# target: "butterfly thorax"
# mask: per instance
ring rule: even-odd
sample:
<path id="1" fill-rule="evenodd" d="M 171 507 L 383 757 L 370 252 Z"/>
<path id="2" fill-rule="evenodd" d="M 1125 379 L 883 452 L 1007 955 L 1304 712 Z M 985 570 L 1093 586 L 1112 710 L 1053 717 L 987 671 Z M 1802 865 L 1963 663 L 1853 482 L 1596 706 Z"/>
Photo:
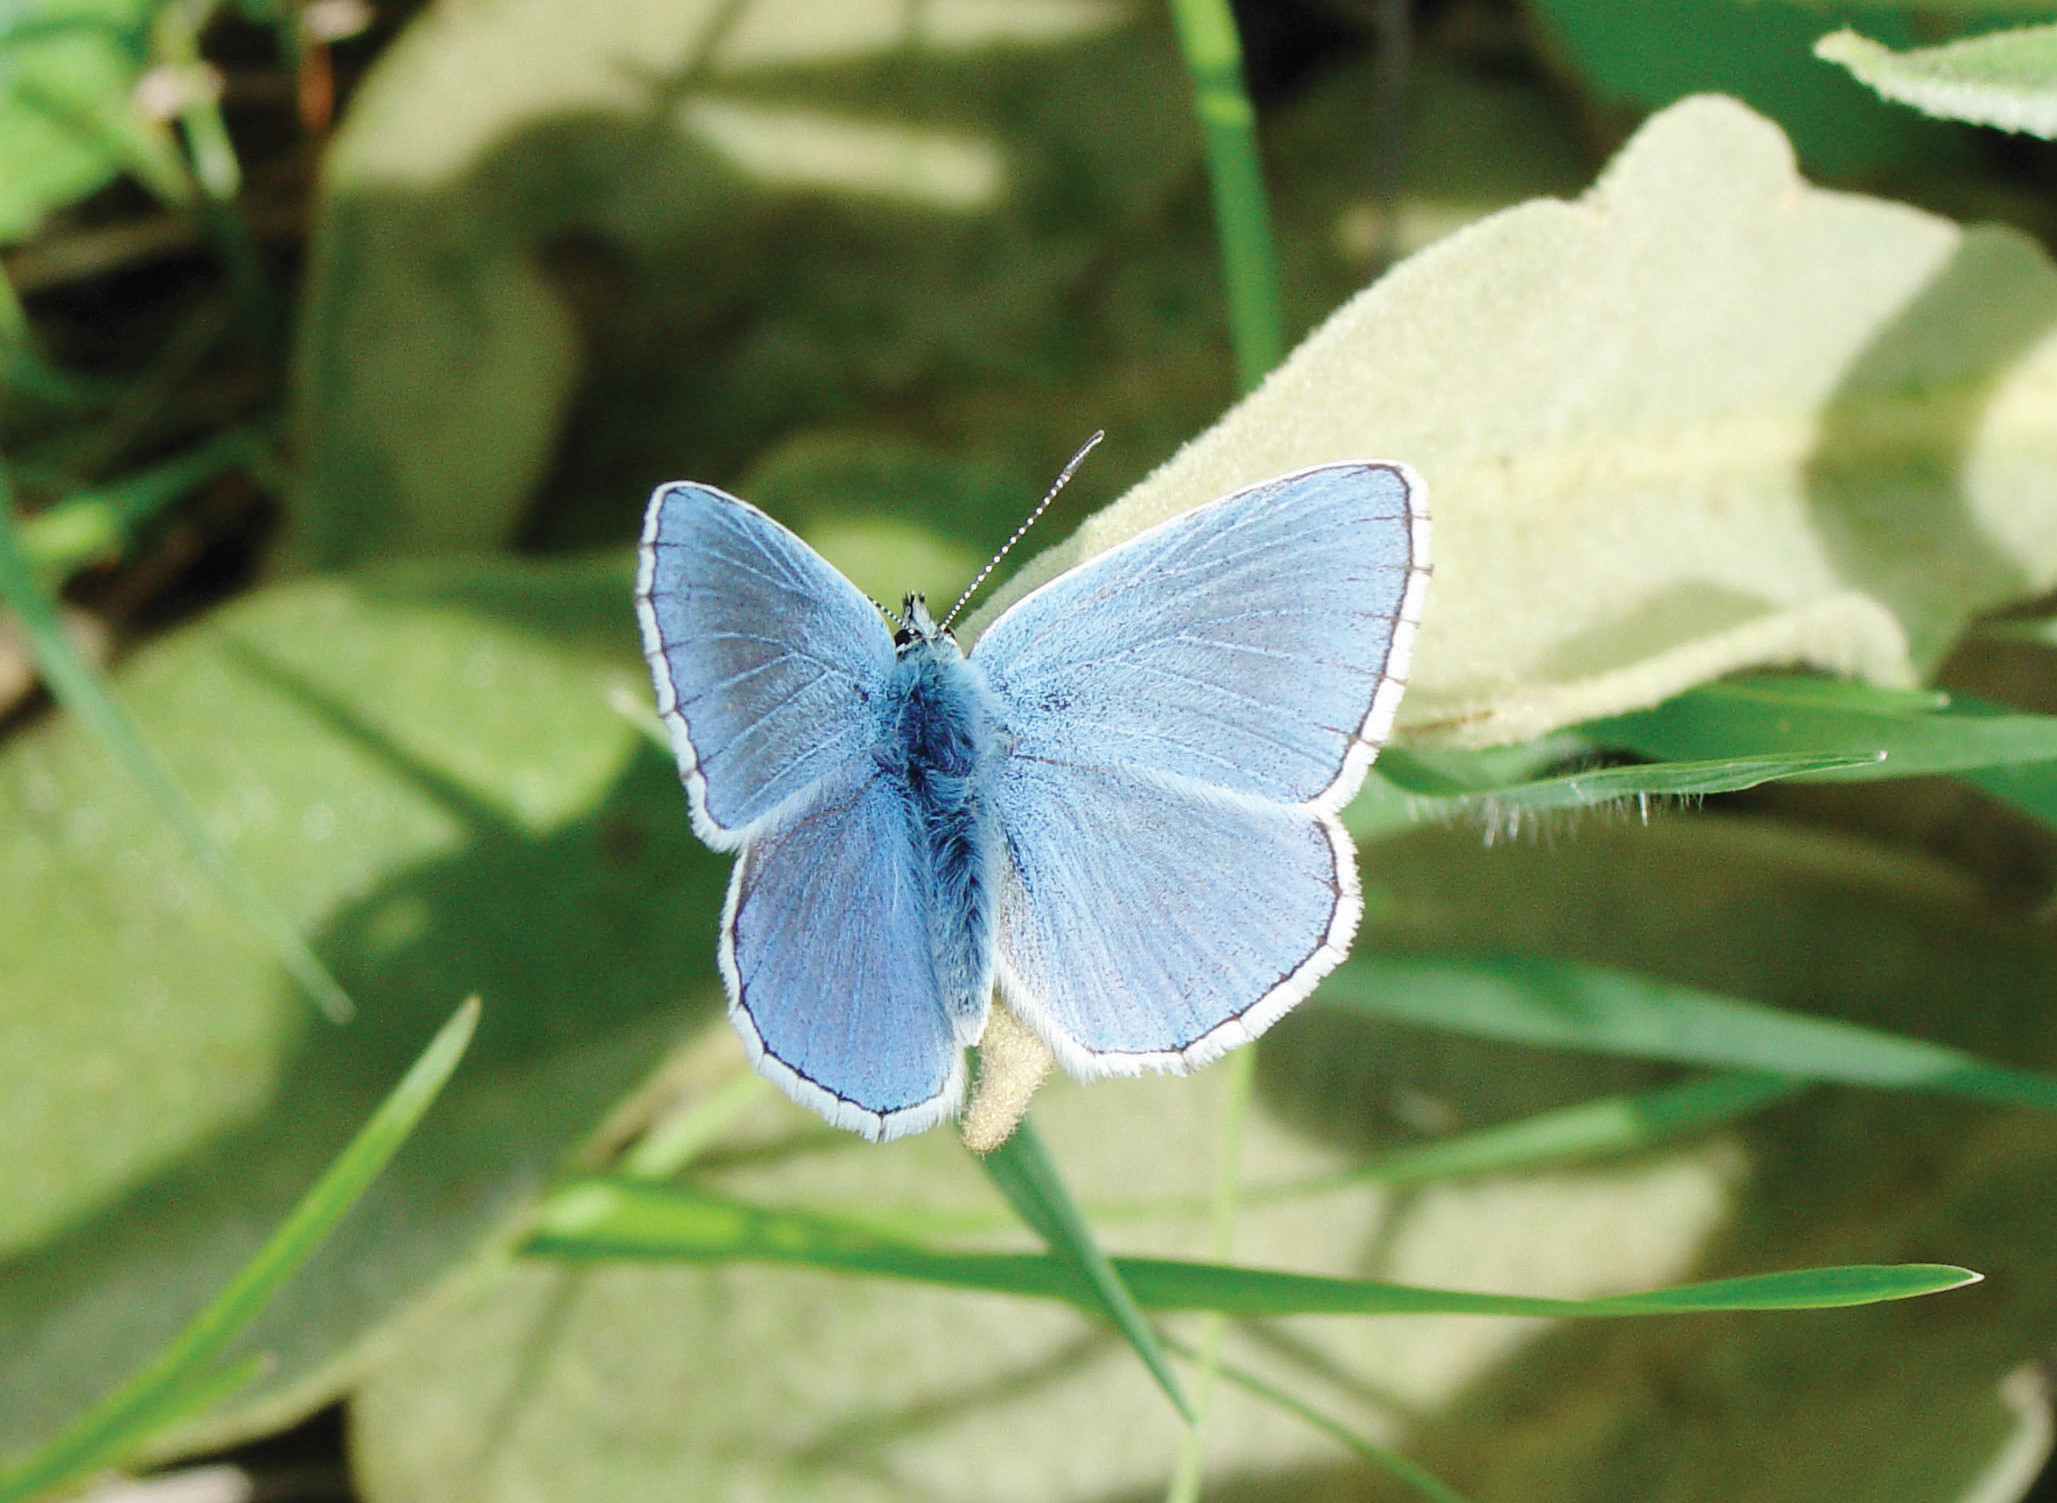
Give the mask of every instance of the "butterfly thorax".
<path id="1" fill-rule="evenodd" d="M 954 640 L 931 620 L 919 597 L 909 597 L 883 699 L 882 736 L 875 754 L 883 773 L 902 789 L 914 844 L 920 855 L 931 950 L 946 1003 L 960 1016 L 981 1015 L 990 985 L 995 894 L 1002 835 L 992 807 L 991 788 L 1005 744 L 996 701 L 981 669 L 967 660 Z"/>

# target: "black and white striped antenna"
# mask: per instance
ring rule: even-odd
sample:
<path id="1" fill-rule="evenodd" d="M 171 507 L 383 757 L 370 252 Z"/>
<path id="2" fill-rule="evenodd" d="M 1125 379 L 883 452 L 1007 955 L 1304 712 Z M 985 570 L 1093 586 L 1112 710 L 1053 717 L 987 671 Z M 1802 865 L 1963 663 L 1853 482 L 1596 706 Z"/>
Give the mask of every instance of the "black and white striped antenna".
<path id="1" fill-rule="evenodd" d="M 1087 456 L 1105 438 L 1104 429 L 1091 435 L 1064 466 L 1045 496 L 967 587 L 940 624 L 939 630 L 947 630 L 950 624 L 1000 562 L 1042 515 Z"/>

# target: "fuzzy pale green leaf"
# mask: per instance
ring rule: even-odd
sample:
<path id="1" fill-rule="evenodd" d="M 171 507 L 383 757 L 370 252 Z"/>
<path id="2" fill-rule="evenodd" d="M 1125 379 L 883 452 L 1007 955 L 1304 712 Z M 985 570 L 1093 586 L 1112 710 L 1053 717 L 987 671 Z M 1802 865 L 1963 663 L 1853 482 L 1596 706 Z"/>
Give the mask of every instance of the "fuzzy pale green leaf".
<path id="1" fill-rule="evenodd" d="M 1435 573 L 1400 726 L 1415 737 L 1478 746 L 1529 739 L 1568 723 L 1643 706 L 1740 667 L 1800 661 L 1885 684 L 1909 685 L 1931 668 L 1971 614 L 2057 583 L 2057 271 L 2025 237 L 1991 227 L 1969 231 L 1901 205 L 1809 188 L 1776 129 L 1729 100 L 1700 97 L 1652 118 L 1582 201 L 1529 203 L 1468 227 L 1404 263 L 1313 333 L 1260 390 L 1025 576 L 1013 593 L 1149 524 L 1237 486 L 1309 463 L 1367 457 L 1406 459 L 1425 475 L 1434 522 Z"/>
<path id="2" fill-rule="evenodd" d="M 1826 1263 L 1956 1262 L 1998 1275 L 1949 1306 L 1549 1328 L 1486 1317 L 1310 1318 L 1230 1330 L 1227 1356 L 1377 1442 L 1403 1446 L 1478 1503 L 1647 1503 L 1656 1477 L 1673 1503 L 1818 1497 L 1821 1476 L 1846 1476 L 1879 1503 L 1951 1503 L 1948 1482 L 1985 1466 L 2007 1434 L 1993 1385 L 2057 1334 L 2044 1217 L 2057 1162 L 2057 1118 L 1827 1087 L 1693 1141 L 1521 1178 L 1339 1187 L 1245 1204 L 1231 1251 L 1237 1264 L 1473 1290 L 1592 1295 Z M 582 1265 L 574 1270 L 523 1267 L 494 1291 L 438 1311 L 352 1405 L 361 1486 L 372 1503 L 425 1503 L 463 1489 L 479 1503 L 570 1493 L 632 1502 L 760 1495 L 791 1499 L 1157 1497 L 1179 1442 L 1177 1421 L 1126 1348 L 1077 1313 L 1045 1304 L 786 1267 Z M 1915 1036 L 2027 1068 L 2057 1061 L 2049 1009 L 2057 952 L 2040 926 L 2002 916 L 1942 868 L 1839 841 L 1701 820 L 1660 820 L 1482 851 L 1473 831 L 1424 831 L 1367 851 L 1367 878 L 1383 895 L 1360 947 L 1550 951 Z M 1307 1182 L 1422 1137 L 1399 1121 L 1485 1128 L 1664 1080 L 1642 1064 L 1472 1042 L 1436 1031 L 1301 1008 L 1266 1036 L 1243 1164 L 1253 1184 Z M 1036 1111 L 1053 1156 L 1114 1257 L 1206 1258 L 1217 1071 L 1189 1079 L 1052 1084 Z M 899 1237 L 911 1226 L 1007 1224 L 983 1176 L 939 1133 L 878 1148 L 781 1135 L 801 1110 L 767 1095 L 746 1127 L 695 1165 L 695 1184 L 761 1205 L 839 1213 Z M 1322 1435 L 1218 1388 L 1208 1430 L 1205 1496 L 1398 1498 Z M 1653 1383 L 1702 1394 L 1705 1402 L 1651 1413 Z M 1028 1251 L 1019 1231 L 979 1250 Z"/>
<path id="3" fill-rule="evenodd" d="M 627 520 L 650 486 L 687 460 L 730 468 L 808 415 L 841 414 L 850 391 L 904 384 L 913 370 L 948 368 L 953 382 L 1015 359 L 1060 320 L 1082 277 L 1102 275 L 1106 238 L 1172 193 L 1192 159 L 1190 122 L 1181 113 L 1134 109 L 1136 98 L 1182 99 L 1175 55 L 1161 22 L 1118 0 L 1043 0 L 908 7 L 899 0 L 617 0 L 487 0 L 426 11 L 377 60 L 326 160 L 296 372 L 296 421 L 307 471 L 295 529 L 304 553 L 323 563 L 499 543 L 514 535 L 548 469 L 582 377 L 602 388 L 594 407 L 630 411 L 635 462 L 589 462 L 568 488 L 593 492 L 595 514 Z"/>
<path id="4" fill-rule="evenodd" d="M 314 1020 L 239 912 L 216 893 L 157 812 L 80 724 L 56 717 L 8 740 L 0 771 L 0 1163 L 0 1454 L 25 1451 L 123 1378 L 222 1287 L 365 1116 L 459 996 L 478 993 L 484 1013 L 467 1067 L 338 1235 L 254 1326 L 245 1347 L 269 1359 L 260 1383 L 188 1434 L 221 1438 L 280 1423 L 331 1396 L 380 1330 L 500 1232 L 544 1174 L 670 1042 L 681 997 L 712 998 L 712 932 L 723 866 L 690 838 L 671 761 L 606 706 L 609 690 L 640 679 L 620 562 L 536 567 L 474 563 L 263 592 L 131 658 L 116 685 L 139 727 L 187 789 L 207 826 L 344 982 L 358 1003 L 357 1021 L 341 1029 Z"/>
<path id="5" fill-rule="evenodd" d="M 139 1450 L 156 1428 L 209 1406 L 206 1400 L 239 1390 L 262 1369 L 262 1359 L 217 1366 L 219 1354 L 307 1262 L 406 1140 L 449 1079 L 476 1030 L 480 1006 L 475 997 L 461 1005 L 405 1075 L 252 1258 L 200 1313 L 117 1390 L 16 1468 L 0 1470 L 0 1499 L 13 1503 Z"/>
<path id="6" fill-rule="evenodd" d="M 2057 24 L 2015 28 L 1922 48 L 1896 51 L 1846 28 L 1821 38 L 1813 48 L 1818 57 L 1841 65 L 1883 96 L 1934 115 L 2050 138 L 2057 135 Z"/>

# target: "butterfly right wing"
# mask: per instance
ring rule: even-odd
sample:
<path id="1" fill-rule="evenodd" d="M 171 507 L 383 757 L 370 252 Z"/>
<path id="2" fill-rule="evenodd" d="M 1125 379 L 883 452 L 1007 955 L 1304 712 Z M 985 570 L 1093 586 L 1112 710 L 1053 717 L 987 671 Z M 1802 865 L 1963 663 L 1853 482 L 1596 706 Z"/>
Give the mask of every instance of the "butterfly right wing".
<path id="1" fill-rule="evenodd" d="M 876 607 L 807 544 L 757 508 L 710 486 L 678 482 L 658 488 L 646 512 L 635 598 L 660 713 L 668 725 L 698 835 L 716 849 L 737 849 L 750 829 L 788 799 L 868 753 L 877 729 L 872 703 L 894 659 L 892 639 Z"/>
<path id="2" fill-rule="evenodd" d="M 972 651 L 1002 707 L 1011 739 L 993 798 L 1010 853 L 1000 892 L 999 978 L 1015 1010 L 1079 1076 L 1195 1068 L 1263 1031 L 1343 959 L 1362 910 L 1352 847 L 1334 812 L 1352 795 L 1394 716 L 1427 576 L 1428 521 L 1420 479 L 1401 464 L 1328 464 L 1254 485 L 1143 532 L 1033 592 L 998 619 Z"/>
<path id="3" fill-rule="evenodd" d="M 938 984 L 925 895 L 904 788 L 868 758 L 845 768 L 753 834 L 734 867 L 723 921 L 719 956 L 730 999 L 730 1015 L 755 1068 L 835 1125 L 878 1141 L 925 1129 L 957 1110 L 965 1086 L 962 1050 L 983 1028 L 984 1012 L 953 1021 Z"/>

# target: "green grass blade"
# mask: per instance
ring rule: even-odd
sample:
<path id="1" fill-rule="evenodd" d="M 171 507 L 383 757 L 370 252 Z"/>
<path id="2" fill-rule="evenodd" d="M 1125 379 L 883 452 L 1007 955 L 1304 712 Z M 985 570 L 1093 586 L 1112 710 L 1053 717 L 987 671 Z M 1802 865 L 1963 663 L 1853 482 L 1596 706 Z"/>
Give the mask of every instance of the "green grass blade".
<path id="1" fill-rule="evenodd" d="M 1217 1364 L 1221 1377 L 1333 1439 L 1364 1460 L 1383 1469 L 1435 1503 L 1467 1503 L 1466 1499 L 1438 1478 L 1403 1455 L 1369 1441 L 1284 1390 L 1253 1373 L 1234 1364 L 1223 1362 Z M 1173 1343 L 1173 1349 L 1197 1360 L 1197 1355 L 1181 1344 Z"/>
<path id="2" fill-rule="evenodd" d="M 1954 1048 L 1831 1019 L 1809 1017 L 1636 974 L 1531 956 L 1437 958 L 1369 956 L 1345 962 L 1315 995 L 1316 1004 L 1507 1042 L 1559 1047 L 1872 1087 L 1952 1095 L 2011 1105 L 2057 1108 L 2057 1078 L 1994 1065 Z"/>
<path id="3" fill-rule="evenodd" d="M 1389 781 L 1411 794 L 1508 809 L 1573 808 L 1632 799 L 1683 798 L 1738 791 L 1781 779 L 1872 768 L 1884 761 L 1883 752 L 1778 753 L 1600 768 L 1496 786 L 1467 786 L 1414 759 L 1389 755 L 1379 763 Z"/>
<path id="4" fill-rule="evenodd" d="M 242 427 L 120 481 L 78 493 L 20 523 L 22 545 L 31 562 L 47 575 L 63 575 L 82 565 L 118 552 L 137 529 L 205 483 L 270 451 L 273 439 L 262 429 Z"/>
<path id="5" fill-rule="evenodd" d="M 1215 1184 L 1209 1208 L 1211 1257 L 1223 1262 L 1231 1255 L 1236 1215 L 1241 1192 L 1242 1141 L 1255 1084 L 1256 1050 L 1244 1049 L 1233 1052 L 1224 1064 L 1225 1088 L 1217 1145 Z M 1207 1437 L 1219 1368 L 1221 1346 L 1228 1330 L 1226 1318 L 1211 1311 L 1205 1318 L 1198 1350 L 1188 1353 L 1196 1363 L 1195 1406 L 1198 1422 L 1182 1439 L 1179 1455 L 1165 1493 L 1166 1503 L 1200 1503 Z"/>
<path id="6" fill-rule="evenodd" d="M 53 599 L 45 590 L 25 545 L 4 470 L 0 470 L 0 596 L 18 615 L 47 684 L 62 704 L 92 730 L 153 800 L 211 878 L 263 934 L 282 966 L 334 1022 L 346 1021 L 354 1012 L 348 996 L 301 936 L 212 835 L 186 794 L 134 727 L 97 672 L 80 656 L 61 626 Z"/>
<path id="7" fill-rule="evenodd" d="M 739 1069 L 732 1077 L 691 1106 L 657 1123 L 650 1132 L 622 1154 L 618 1166 L 620 1172 L 634 1177 L 658 1179 L 672 1177 L 712 1145 L 743 1112 L 771 1092 L 770 1082 L 752 1070 Z"/>
<path id="8" fill-rule="evenodd" d="M 858 1221 L 824 1214 L 751 1205 L 692 1188 L 616 1179 L 587 1179 L 570 1183 L 547 1203 L 524 1253 L 570 1261 L 619 1260 L 780 1263 L 981 1291 L 1066 1301 L 1097 1315 L 1105 1310 L 1071 1265 L 1047 1254 L 950 1252 L 881 1236 Z M 1165 1259 L 1113 1258 L 1110 1263 L 1141 1308 L 1162 1310 L 1218 1310 L 1239 1316 L 1440 1314 L 1606 1316 L 1721 1310 L 1827 1308 L 1907 1298 L 1960 1287 L 1980 1275 L 1940 1264 L 1808 1269 L 1588 1300 L 1496 1295 Z"/>
<path id="9" fill-rule="evenodd" d="M 138 1441 L 167 1430 L 189 1417 L 199 1415 L 243 1388 L 273 1365 L 264 1354 L 254 1354 L 221 1366 L 203 1368 L 168 1386 L 157 1400 L 130 1416 L 128 1430 Z"/>
<path id="10" fill-rule="evenodd" d="M 1240 41 L 1229 0 L 1172 0 L 1172 13 L 1186 67 L 1192 79 L 1203 150 L 1208 167 L 1222 255 L 1232 341 L 1240 390 L 1251 391 L 1284 357 L 1284 328 L 1266 192 L 1256 133 L 1256 116 L 1244 81 Z"/>
<path id="11" fill-rule="evenodd" d="M 1042 1237 L 1060 1263 L 1072 1270 L 1090 1307 L 1109 1319 L 1133 1348 L 1189 1426 L 1198 1420 L 1154 1331 L 1097 1241 L 1029 1121 L 1023 1121 L 1005 1143 L 980 1159 L 989 1176 L 1023 1220 Z"/>
<path id="12" fill-rule="evenodd" d="M 1520 1315 L 1577 1318 L 1725 1311 L 1763 1311 L 1846 1307 L 1923 1296 L 1979 1282 L 1980 1274 L 1946 1265 L 1862 1265 L 1805 1269 L 1585 1300 L 1487 1294 L 1162 1260 L 1121 1259 L 1116 1263 L 1141 1302 L 1152 1309 L 1217 1310 L 1248 1317 L 1288 1314 L 1441 1314 Z"/>
<path id="13" fill-rule="evenodd" d="M 1796 676 L 1732 680 L 1701 686 L 1649 710 L 1587 723 L 1580 731 L 1600 744 L 1624 747 L 1650 757 L 1676 761 L 1789 754 L 1835 754 L 1876 759 L 1860 765 L 1805 774 L 1812 781 L 1855 781 L 1949 773 L 2057 760 L 2057 717 L 2027 714 L 1937 692 L 1880 690 L 1863 685 Z"/>
<path id="14" fill-rule="evenodd" d="M 0 1503 L 14 1503 L 114 1462 L 165 1421 L 186 1412 L 242 1370 L 216 1375 L 209 1365 L 312 1254 L 404 1142 L 454 1071 L 475 1029 L 480 1005 L 475 998 L 460 1006 L 389 1095 L 277 1229 L 222 1293 L 130 1380 L 33 1455 L 0 1473 Z"/>
<path id="15" fill-rule="evenodd" d="M 1658 1291 L 1599 1297 L 1582 1301 L 1583 1314 L 1602 1317 L 1730 1311 L 1793 1311 L 1852 1307 L 1925 1295 L 1982 1282 L 1983 1275 L 1948 1265 L 1862 1265 L 1796 1270 L 1749 1277 L 1705 1282 Z"/>
<path id="16" fill-rule="evenodd" d="M 1747 1072 L 1708 1076 L 1645 1093 L 1600 1098 L 1384 1154 L 1364 1164 L 1334 1174 L 1273 1185 L 1249 1192 L 1251 1198 L 1272 1201 L 1373 1183 L 1403 1185 L 1507 1173 L 1643 1150 L 1668 1140 L 1736 1120 L 1801 1093 L 1811 1083 L 1783 1075 Z"/>

